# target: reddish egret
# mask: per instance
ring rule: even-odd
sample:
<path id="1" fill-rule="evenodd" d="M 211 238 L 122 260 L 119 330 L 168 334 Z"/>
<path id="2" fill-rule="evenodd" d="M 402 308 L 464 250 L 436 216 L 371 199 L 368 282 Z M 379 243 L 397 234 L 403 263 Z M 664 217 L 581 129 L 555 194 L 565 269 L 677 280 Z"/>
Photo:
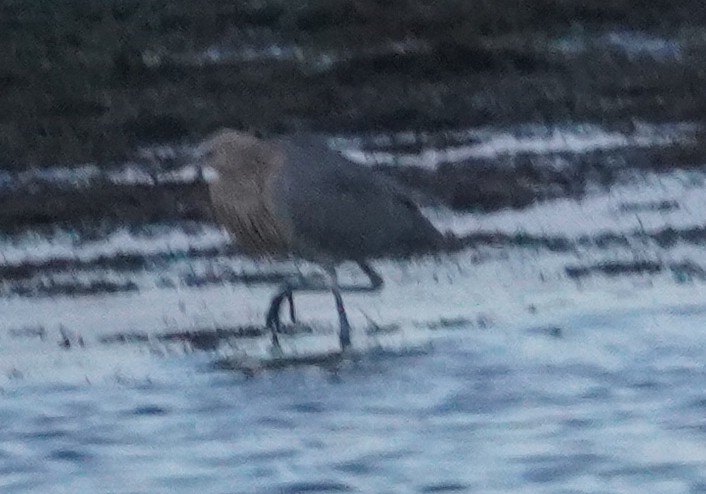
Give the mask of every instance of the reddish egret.
<path id="1" fill-rule="evenodd" d="M 208 139 L 202 149 L 220 177 L 208 185 L 217 221 L 221 222 L 246 252 L 254 256 L 277 257 L 292 256 L 318 263 L 328 275 L 327 283 L 299 278 L 284 283 L 271 302 L 266 322 L 272 333 L 273 345 L 279 349 L 280 307 L 284 299 L 288 298 L 293 317 L 292 294 L 296 291 L 332 291 L 335 300 L 340 326 L 339 339 L 343 351 L 350 347 L 350 327 L 341 296 L 341 291 L 378 291 L 382 286 L 383 280 L 368 263 L 368 259 L 384 257 L 405 257 L 413 254 L 432 251 L 441 246 L 443 237 L 421 213 L 414 202 L 399 185 L 365 167 L 347 160 L 338 153 L 328 148 L 322 139 L 310 136 L 265 140 L 243 132 L 227 129 L 218 132 Z M 343 286 L 338 283 L 335 266 L 345 261 L 355 262 L 370 280 L 370 284 L 361 286 Z"/>

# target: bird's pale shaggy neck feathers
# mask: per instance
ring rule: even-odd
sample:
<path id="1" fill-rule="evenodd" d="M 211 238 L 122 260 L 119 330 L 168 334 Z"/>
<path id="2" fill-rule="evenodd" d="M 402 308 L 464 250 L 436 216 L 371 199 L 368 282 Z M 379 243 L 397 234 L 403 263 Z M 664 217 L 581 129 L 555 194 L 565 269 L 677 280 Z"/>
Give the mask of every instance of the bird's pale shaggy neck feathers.
<path id="1" fill-rule="evenodd" d="M 238 242 L 245 251 L 258 255 L 274 255 L 286 252 L 289 247 L 290 235 L 288 222 L 278 219 L 275 210 L 273 184 L 284 161 L 284 155 L 276 144 L 242 133 L 230 131 L 220 133 L 207 142 L 207 150 L 210 156 L 210 164 L 218 171 L 219 179 L 209 185 L 209 189 L 217 219 L 235 236 Z"/>

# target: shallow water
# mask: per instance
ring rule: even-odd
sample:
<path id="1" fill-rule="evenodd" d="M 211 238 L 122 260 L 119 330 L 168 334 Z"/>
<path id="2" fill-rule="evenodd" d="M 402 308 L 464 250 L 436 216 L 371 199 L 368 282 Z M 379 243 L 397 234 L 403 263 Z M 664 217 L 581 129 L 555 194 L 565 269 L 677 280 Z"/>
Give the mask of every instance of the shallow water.
<path id="1" fill-rule="evenodd" d="M 699 492 L 706 482 L 704 335 L 706 305 L 612 314 L 582 314 L 563 320 L 561 338 L 539 328 L 470 330 L 462 328 L 436 335 L 430 344 L 412 351 L 372 351 L 331 368 L 303 367 L 260 373 L 250 377 L 237 372 L 218 370 L 201 354 L 158 359 L 160 379 L 118 379 L 90 384 L 9 386 L 5 391 L 0 410 L 1 492 L 506 492 Z"/>
<path id="2" fill-rule="evenodd" d="M 192 493 L 412 492 L 693 493 L 706 491 L 706 333 L 706 236 L 702 212 L 706 204 L 705 173 L 698 171 L 646 175 L 633 182 L 596 190 L 580 201 L 557 199 L 519 210 L 464 214 L 425 210 L 440 227 L 464 235 L 481 230 L 492 238 L 460 252 L 412 263 L 376 262 L 387 283 L 377 295 L 351 294 L 345 298 L 354 331 L 354 355 L 343 359 L 332 357 L 320 365 L 302 365 L 313 354 L 336 351 L 335 312 L 330 295 L 298 294 L 296 304 L 305 331 L 282 338 L 289 365 L 271 369 L 267 336 L 233 336 L 240 330 L 261 324 L 273 285 L 265 283 L 272 271 L 298 272 L 290 265 L 257 265 L 226 248 L 226 237 L 214 227 L 193 224 L 145 226 L 142 230 L 122 228 L 100 237 L 84 239 L 75 231 L 27 232 L 0 238 L 0 493 Z M 132 283 L 132 291 L 87 290 L 85 297 L 41 287 L 95 282 Z M 347 283 L 361 276 L 346 267 L 340 275 Z M 262 275 L 260 283 L 234 273 Z"/>

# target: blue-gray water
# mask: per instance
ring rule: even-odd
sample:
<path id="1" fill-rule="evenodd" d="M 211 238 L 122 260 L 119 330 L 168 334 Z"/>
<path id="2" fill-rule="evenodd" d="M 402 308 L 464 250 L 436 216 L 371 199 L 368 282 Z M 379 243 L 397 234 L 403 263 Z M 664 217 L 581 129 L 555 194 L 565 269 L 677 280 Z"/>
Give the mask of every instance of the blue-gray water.
<path id="1" fill-rule="evenodd" d="M 245 283 L 237 274 L 273 270 L 222 248 L 227 238 L 214 228 L 189 223 L 126 228 L 83 239 L 79 231 L 23 232 L 0 239 L 0 493 L 274 493 L 329 492 L 397 493 L 434 492 L 512 493 L 706 493 L 706 229 L 706 181 L 703 169 L 641 176 L 632 182 L 594 190 L 581 200 L 550 200 L 519 210 L 451 215 L 442 211 L 427 211 L 440 227 L 461 235 L 481 231 L 488 239 L 460 252 L 413 263 L 375 262 L 387 282 L 382 293 L 345 295 L 359 357 L 327 367 L 301 365 L 246 374 L 222 369 L 216 362 L 239 355 L 262 356 L 264 341 L 223 336 L 209 340 L 215 330 L 246 328 L 261 324 L 274 285 Z M 473 153 L 568 153 L 674 141 L 662 126 L 656 132 L 624 139 L 611 133 L 551 134 L 548 139 L 513 139 L 504 133 L 472 147 Z M 335 311 L 329 295 L 300 294 L 296 300 L 299 317 L 319 332 L 282 337 L 288 352 L 316 352 L 333 348 Z M 178 336 L 206 329 L 198 345 Z M 64 171 L 55 177 L 64 187 L 78 181 Z M 344 268 L 342 281 L 357 276 Z M 373 327 L 385 334 L 365 335 Z M 133 179 L 118 173 L 114 180 Z"/>
<path id="2" fill-rule="evenodd" d="M 409 492 L 676 492 L 706 491 L 706 372 L 704 368 L 704 306 L 577 315 L 562 321 L 561 333 L 535 328 L 453 329 L 429 345 L 407 351 L 373 352 L 335 368 L 303 367 L 265 372 L 249 377 L 237 372 L 215 370 L 203 354 L 161 358 L 158 365 L 172 378 L 161 383 L 143 379 L 64 386 L 33 385 L 8 387 L 0 399 L 0 489 L 3 493 L 30 492 L 192 493 Z"/>

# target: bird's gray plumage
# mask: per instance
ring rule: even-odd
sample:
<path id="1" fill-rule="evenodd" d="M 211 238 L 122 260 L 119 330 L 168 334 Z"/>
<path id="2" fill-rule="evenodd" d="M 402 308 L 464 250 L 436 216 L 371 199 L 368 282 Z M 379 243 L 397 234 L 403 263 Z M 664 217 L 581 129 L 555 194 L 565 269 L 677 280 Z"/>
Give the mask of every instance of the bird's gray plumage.
<path id="1" fill-rule="evenodd" d="M 284 152 L 284 163 L 276 180 L 274 203 L 279 214 L 286 218 L 292 230 L 293 250 L 302 257 L 329 261 L 356 260 L 390 256 L 406 256 L 419 252 L 432 250 L 441 244 L 441 235 L 421 213 L 415 203 L 390 179 L 377 175 L 371 170 L 349 161 L 330 149 L 320 140 L 290 138 L 278 142 Z"/>
<path id="2" fill-rule="evenodd" d="M 376 175 L 369 169 L 345 159 L 338 153 L 329 149 L 323 140 L 310 137 L 292 137 L 269 141 L 260 139 L 241 132 L 224 130 L 208 141 L 207 148 L 220 177 L 209 189 L 217 218 L 251 254 L 262 255 L 290 254 L 316 261 L 335 263 L 346 260 L 358 260 L 390 256 L 407 256 L 415 253 L 433 250 L 441 245 L 442 236 L 421 213 L 416 205 L 400 186 L 386 177 Z"/>
<path id="3" fill-rule="evenodd" d="M 296 136 L 274 140 L 262 140 L 246 133 L 225 129 L 212 136 L 202 147 L 220 176 L 209 188 L 216 217 L 246 251 L 253 255 L 274 257 L 291 255 L 321 263 L 332 278 L 331 285 L 326 287 L 333 291 L 341 324 L 341 344 L 345 348 L 350 344 L 348 323 L 335 274 L 335 265 L 346 260 L 356 261 L 371 281 L 371 286 L 363 290 L 378 290 L 383 281 L 365 261 L 370 258 L 405 256 L 441 248 L 443 237 L 421 213 L 405 190 L 390 179 L 376 175 L 369 169 L 349 161 L 327 147 L 324 141 L 311 136 Z M 291 295 L 294 290 L 322 289 L 321 285 L 286 283 L 271 303 L 267 323 L 275 329 L 279 324 L 279 307 L 284 297 L 288 297 L 293 312 Z M 272 340 L 277 344 L 276 330 Z"/>

